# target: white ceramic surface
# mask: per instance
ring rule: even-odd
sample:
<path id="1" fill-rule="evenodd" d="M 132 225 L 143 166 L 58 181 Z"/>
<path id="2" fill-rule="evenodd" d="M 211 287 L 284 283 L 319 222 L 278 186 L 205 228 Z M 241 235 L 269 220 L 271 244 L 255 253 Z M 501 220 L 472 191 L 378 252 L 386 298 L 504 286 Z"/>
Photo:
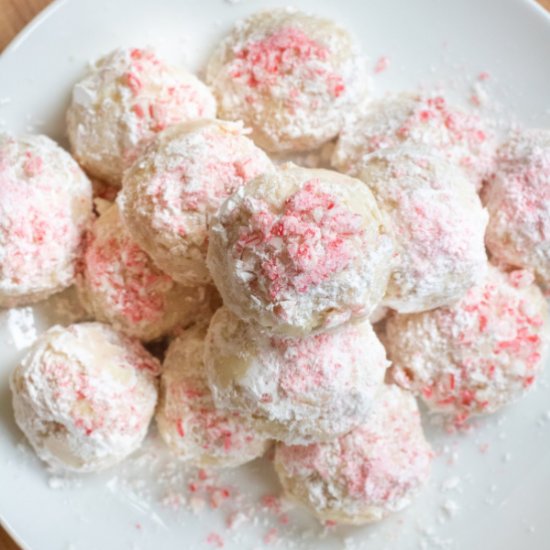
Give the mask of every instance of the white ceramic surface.
<path id="1" fill-rule="evenodd" d="M 291 548 L 338 548 L 378 550 L 456 549 L 543 550 L 550 548 L 550 372 L 546 372 L 536 389 L 524 400 L 497 416 L 480 421 L 471 434 L 449 435 L 426 417 L 427 432 L 439 454 L 430 485 L 409 510 L 377 526 L 323 531 L 306 513 L 289 510 L 290 525 L 281 525 L 272 513 L 264 510 L 248 521 L 245 516 L 261 495 L 277 493 L 277 485 L 268 461 L 258 461 L 236 472 L 222 474 L 221 483 L 242 494 L 229 499 L 219 510 L 204 509 L 189 513 L 189 505 L 178 506 L 180 495 L 189 495 L 187 484 L 194 473 L 171 461 L 152 434 L 144 450 L 123 466 L 96 476 L 60 478 L 51 476 L 33 455 L 13 422 L 7 379 L 34 334 L 55 321 L 67 322 L 69 318 L 59 306 L 63 299 L 14 312 L 0 312 L 0 519 L 24 548 L 33 550 L 188 549 L 216 548 L 215 532 L 225 541 L 224 549 Z M 460 98 L 468 98 L 481 70 L 490 73 L 489 82 L 482 84 L 490 97 L 491 114 L 506 120 L 510 111 L 523 124 L 550 127 L 550 17 L 528 0 L 297 0 L 292 5 L 340 20 L 357 35 L 370 59 L 370 70 L 381 55 L 389 57 L 389 69 L 372 78 L 376 93 L 442 83 Z M 83 72 L 86 62 L 118 45 L 155 45 L 171 60 L 200 70 L 214 42 L 221 37 L 235 19 L 263 7 L 289 4 L 283 0 L 247 0 L 235 3 L 220 0 L 64 0 L 55 2 L 21 34 L 0 58 L 0 130 L 45 132 L 64 143 L 63 115 L 72 84 Z M 241 525 L 230 531 L 225 526 L 226 517 L 239 508 L 244 513 Z"/>

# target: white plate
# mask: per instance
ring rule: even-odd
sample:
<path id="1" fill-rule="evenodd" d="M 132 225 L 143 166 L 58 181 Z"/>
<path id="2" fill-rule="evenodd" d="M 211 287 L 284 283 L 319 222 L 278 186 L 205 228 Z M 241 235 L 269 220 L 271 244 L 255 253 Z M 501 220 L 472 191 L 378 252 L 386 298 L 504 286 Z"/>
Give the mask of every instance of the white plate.
<path id="1" fill-rule="evenodd" d="M 550 496 L 550 392 L 548 372 L 530 396 L 502 414 L 482 421 L 468 435 L 449 435 L 427 421 L 428 434 L 439 453 L 430 485 L 410 509 L 378 526 L 340 529 L 326 533 L 306 514 L 291 510 L 289 525 L 282 525 L 276 512 L 266 510 L 246 519 L 261 495 L 279 492 L 268 461 L 258 461 L 238 471 L 225 473 L 217 484 L 231 487 L 232 496 L 218 510 L 202 509 L 191 515 L 188 504 L 178 507 L 178 498 L 189 494 L 187 483 L 195 474 L 172 462 L 151 435 L 144 450 L 121 467 L 97 476 L 62 479 L 52 478 L 27 447 L 13 421 L 7 379 L 33 332 L 42 330 L 55 318 L 67 321 L 50 303 L 16 313 L 0 312 L 0 518 L 23 547 L 34 550 L 67 549 L 192 549 L 216 547 L 213 531 L 225 541 L 224 548 L 358 548 L 398 550 L 480 548 L 508 550 L 526 547 L 535 550 L 548 548 Z M 523 124 L 550 127 L 550 18 L 534 3 L 517 0 L 302 0 L 294 5 L 338 20 L 356 33 L 372 61 L 384 55 L 391 61 L 388 70 L 374 78 L 377 93 L 433 83 L 450 84 L 456 93 L 467 98 L 481 70 L 492 75 L 485 87 L 502 113 L 512 111 Z M 55 2 L 19 36 L 0 58 L 0 122 L 13 132 L 44 131 L 64 143 L 63 114 L 72 84 L 84 71 L 86 62 L 118 45 L 155 45 L 170 59 L 199 70 L 211 47 L 236 19 L 259 8 L 287 4 L 286 0 L 250 1 L 234 4 L 218 0 L 74 0 Z M 224 522 L 234 510 L 241 510 L 241 525 L 228 531 Z"/>

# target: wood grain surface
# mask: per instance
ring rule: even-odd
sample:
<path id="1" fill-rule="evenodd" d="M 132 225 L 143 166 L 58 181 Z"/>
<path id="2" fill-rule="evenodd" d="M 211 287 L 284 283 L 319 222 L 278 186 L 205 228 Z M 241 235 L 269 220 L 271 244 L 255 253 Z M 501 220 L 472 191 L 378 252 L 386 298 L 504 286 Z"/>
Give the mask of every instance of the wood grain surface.
<path id="1" fill-rule="evenodd" d="M 0 53 L 17 33 L 41 10 L 52 0 L 0 0 Z M 0 550 L 19 550 L 19 547 L 14 543 L 6 532 L 0 526 Z M 538 0 L 540 4 L 550 11 L 550 0 Z"/>
<path id="2" fill-rule="evenodd" d="M 0 0 L 0 51 L 2 51 L 11 40 L 22 28 L 28 22 L 52 0 Z"/>

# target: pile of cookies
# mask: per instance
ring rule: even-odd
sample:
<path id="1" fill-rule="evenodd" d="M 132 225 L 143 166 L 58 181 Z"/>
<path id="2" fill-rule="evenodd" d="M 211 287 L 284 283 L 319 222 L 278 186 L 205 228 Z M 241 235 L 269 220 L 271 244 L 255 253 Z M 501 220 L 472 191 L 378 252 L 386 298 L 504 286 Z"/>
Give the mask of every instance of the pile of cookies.
<path id="1" fill-rule="evenodd" d="M 184 70 L 167 64 L 150 49 L 119 49 L 101 58 L 75 87 L 66 119 L 71 155 L 45 136 L 0 137 L 0 307 L 14 307 L 34 303 L 75 284 L 90 321 L 47 330 L 36 341 L 11 377 L 15 418 L 39 456 L 53 468 L 92 473 L 120 462 L 140 446 L 154 415 L 163 441 L 184 462 L 205 467 L 234 467 L 259 457 L 275 442 L 274 463 L 287 496 L 309 507 L 321 520 L 358 524 L 378 520 L 405 507 L 428 479 L 433 452 L 424 436 L 415 396 L 462 427 L 471 415 L 495 412 L 525 393 L 543 366 L 550 330 L 544 290 L 550 289 L 550 130 L 516 130 L 500 142 L 478 115 L 452 105 L 439 93 L 400 93 L 373 100 L 363 59 L 349 33 L 331 21 L 289 9 L 259 12 L 238 23 L 213 53 L 206 71 L 206 84 Z M 280 161 L 281 156 L 317 150 L 333 169 L 313 168 Z M 162 362 L 143 346 L 160 340 L 169 343 Z"/>

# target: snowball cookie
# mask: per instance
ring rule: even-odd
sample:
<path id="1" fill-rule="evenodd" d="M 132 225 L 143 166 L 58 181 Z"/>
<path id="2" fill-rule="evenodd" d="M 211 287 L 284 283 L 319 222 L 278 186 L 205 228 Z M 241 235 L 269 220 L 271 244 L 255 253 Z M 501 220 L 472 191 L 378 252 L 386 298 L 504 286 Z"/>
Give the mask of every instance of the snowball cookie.
<path id="1" fill-rule="evenodd" d="M 237 412 L 223 412 L 216 409 L 206 381 L 203 357 L 205 345 L 206 327 L 194 327 L 185 331 L 169 345 L 162 369 L 160 400 L 156 418 L 160 434 L 169 447 L 181 458 L 198 466 L 207 467 L 236 467 L 263 455 L 269 444 L 268 440 L 249 428 Z"/>
<path id="2" fill-rule="evenodd" d="M 19 366 L 15 369 L 10 380 L 16 422 L 27 437 L 39 457 L 55 469 L 63 469 L 81 473 L 98 471 L 118 463 L 138 448 L 145 436 L 156 405 L 157 393 L 155 378 L 161 368 L 158 362 L 136 341 L 121 335 L 108 326 L 100 323 L 83 323 L 66 327 L 54 326 L 38 338 Z"/>
<path id="3" fill-rule="evenodd" d="M 257 178 L 238 190 L 220 209 L 212 224 L 208 254 L 208 265 L 215 283 L 226 305 L 242 319 L 255 322 L 275 333 L 296 336 L 323 331 L 354 319 L 368 316 L 380 303 L 386 289 L 389 273 L 392 266 L 393 242 L 371 192 L 359 181 L 332 171 L 301 168 L 288 163 L 279 170 Z"/>
<path id="4" fill-rule="evenodd" d="M 503 263 L 518 267 L 523 267 L 534 271 L 539 282 L 546 290 L 550 290 L 550 130 L 528 130 L 516 133 L 499 151 L 497 172 L 484 189 L 484 200 L 490 216 L 486 237 L 486 243 L 493 258 Z"/>
<path id="5" fill-rule="evenodd" d="M 243 121 L 253 129 L 253 138 L 258 145 L 271 152 L 294 152 L 312 149 L 335 137 L 342 128 L 345 114 L 366 97 L 366 73 L 363 60 L 358 54 L 356 45 L 347 31 L 338 26 L 332 21 L 289 9 L 275 9 L 268 11 L 261 11 L 236 24 L 231 32 L 215 51 L 207 67 L 207 80 L 217 96 L 221 118 Z"/>
<path id="6" fill-rule="evenodd" d="M 367 420 L 360 427 L 333 441 L 302 446 L 277 445 L 274 464 L 286 496 L 308 507 L 320 520 L 348 524 L 359 524 L 378 521 L 390 514 L 401 510 L 410 504 L 411 500 L 428 480 L 433 453 L 424 436 L 416 401 L 411 395 L 395 386 L 387 385 L 381 392 Z"/>
<path id="7" fill-rule="evenodd" d="M 491 413 L 521 396 L 532 384 L 543 363 L 549 337 L 548 308 L 542 295 L 536 286 L 530 283 L 534 280 L 528 271 L 520 271 L 504 274 L 491 266 L 485 280 L 470 290 L 462 300 L 452 306 L 424 313 L 389 317 L 386 326 L 386 345 L 393 364 L 392 377 L 397 383 L 419 395 L 432 410 L 454 415 L 458 423 L 463 422 L 470 414 Z"/>
<path id="8" fill-rule="evenodd" d="M 493 171 L 496 141 L 492 132 L 476 114 L 462 110 L 450 104 L 445 97 L 432 93 L 397 93 L 371 102 L 348 118 L 346 125 L 340 135 L 331 161 L 335 168 L 351 175 L 356 175 L 361 169 L 365 156 L 381 149 L 398 147 L 402 145 L 422 146 L 434 151 L 439 151 L 451 161 L 462 166 L 465 170 L 471 182 L 479 189 L 483 180 Z"/>
<path id="9" fill-rule="evenodd" d="M 253 177 L 273 169 L 273 165 L 267 156 L 248 139 L 241 124 L 213 121 L 199 121 L 171 128 L 160 134 L 144 155 L 127 172 L 124 179 L 124 187 L 118 198 L 125 222 L 134 238 L 151 257 L 158 267 L 182 284 L 204 284 L 211 280 L 205 262 L 208 239 L 208 227 L 211 217 L 227 197 Z"/>
<path id="10" fill-rule="evenodd" d="M 170 66 L 156 56 L 153 50 L 134 48 L 130 49 L 118 49 L 99 59 L 84 78 L 75 85 L 70 106 L 67 112 L 67 129 L 73 155 L 91 175 L 115 185 L 120 186 L 123 170 L 131 164 L 155 134 L 167 127 L 178 123 L 201 118 L 214 118 L 216 111 L 215 101 L 208 88 L 193 75 L 182 69 Z"/>
<path id="11" fill-rule="evenodd" d="M 215 402 L 220 408 L 240 412 L 251 421 L 253 427 L 259 432 L 273 438 L 291 443 L 300 443 L 330 439 L 346 432 L 364 422 L 375 395 L 382 385 L 387 365 L 385 351 L 368 321 L 348 325 L 336 331 L 302 338 L 271 336 L 258 330 L 256 326 L 240 320 L 226 308 L 221 308 L 215 314 L 209 327 L 205 352 L 205 362 L 208 380 Z"/>
<path id="12" fill-rule="evenodd" d="M 423 311 L 452 303 L 461 297 L 484 276 L 487 268 L 487 260 L 484 242 L 484 234 L 488 218 L 478 196 L 462 170 L 441 156 L 430 155 L 425 149 L 388 149 L 371 155 L 359 176 L 369 187 L 375 196 L 381 210 L 388 215 L 392 222 L 399 255 L 397 267 L 392 272 L 383 304 L 401 313 Z"/>
<path id="13" fill-rule="evenodd" d="M 96 219 L 89 234 L 83 260 L 82 274 L 77 278 L 79 295 L 84 306 L 95 319 L 109 323 L 122 332 L 145 341 L 151 341 L 166 335 L 179 326 L 185 326 L 200 318 L 211 316 L 210 294 L 206 287 L 186 287 L 174 282 L 172 278 L 159 270 L 131 237 L 121 221 L 117 205 L 113 203 Z"/>
<path id="14" fill-rule="evenodd" d="M 91 184 L 71 156 L 46 136 L 31 136 L 17 139 L 6 135 L 0 135 L 0 307 L 13 307 L 36 302 L 64 289 L 73 283 L 84 232 L 92 213 L 92 195 Z"/>

